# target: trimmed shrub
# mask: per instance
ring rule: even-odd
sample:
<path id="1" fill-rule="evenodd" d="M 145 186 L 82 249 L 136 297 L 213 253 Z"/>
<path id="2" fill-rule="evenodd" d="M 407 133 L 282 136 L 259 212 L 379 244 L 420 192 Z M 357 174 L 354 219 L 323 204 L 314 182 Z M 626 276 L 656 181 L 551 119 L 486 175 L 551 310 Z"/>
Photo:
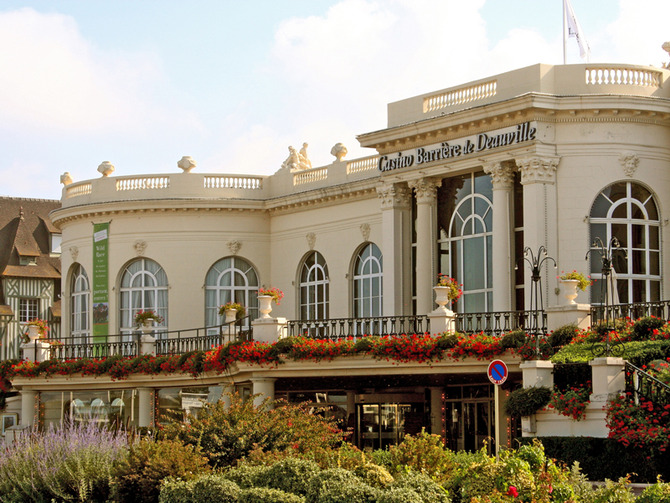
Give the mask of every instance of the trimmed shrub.
<path id="1" fill-rule="evenodd" d="M 547 342 L 554 348 L 562 347 L 570 343 L 579 330 L 576 324 L 569 324 L 558 328 L 552 332 L 550 334 L 547 338 Z"/>
<path id="2" fill-rule="evenodd" d="M 301 495 L 306 495 L 310 479 L 320 471 L 318 465 L 311 460 L 295 458 L 287 458 L 274 464 L 266 470 L 263 473 L 258 479 L 260 485 L 290 493 Z"/>
<path id="3" fill-rule="evenodd" d="M 635 503 L 670 503 L 670 483 L 663 483 L 659 476 L 656 483 L 646 488 L 635 501 Z"/>
<path id="4" fill-rule="evenodd" d="M 360 464 L 354 471 L 355 475 L 369 485 L 376 488 L 383 488 L 392 483 L 394 479 L 386 468 L 372 463 Z"/>
<path id="5" fill-rule="evenodd" d="M 378 495 L 378 491 L 363 482 L 351 472 L 338 468 L 324 470 L 311 479 L 306 497 L 306 503 L 374 503 Z"/>
<path id="6" fill-rule="evenodd" d="M 390 464 L 389 471 L 395 476 L 409 469 L 419 473 L 424 473 L 434 480 L 442 481 L 449 477 L 454 468 L 453 453 L 444 447 L 443 439 L 438 435 L 429 434 L 423 431 L 416 436 L 406 435 L 400 444 L 389 447 Z"/>
<path id="7" fill-rule="evenodd" d="M 632 340 L 641 341 L 649 339 L 653 333 L 654 330 L 659 329 L 667 323 L 663 320 L 652 316 L 647 316 L 637 320 L 633 325 L 630 337 Z"/>
<path id="8" fill-rule="evenodd" d="M 377 503 L 425 503 L 421 496 L 411 489 L 406 487 L 396 487 L 382 493 L 378 498 Z"/>
<path id="9" fill-rule="evenodd" d="M 254 487 L 259 485 L 263 485 L 262 482 L 265 477 L 265 473 L 268 469 L 268 467 L 262 466 L 255 466 L 246 464 L 242 464 L 237 467 L 231 468 L 221 474 L 221 476 L 236 483 L 240 488 L 244 489 Z"/>
<path id="10" fill-rule="evenodd" d="M 512 392 L 505 403 L 505 410 L 508 415 L 521 416 L 528 416 L 535 413 L 547 405 L 551 398 L 552 390 L 547 387 L 539 387 L 521 388 Z"/>
<path id="11" fill-rule="evenodd" d="M 207 475 L 194 481 L 192 488 L 192 495 L 194 502 L 201 503 L 237 503 L 240 492 L 239 486 L 232 481 L 224 478 L 218 475 Z"/>
<path id="12" fill-rule="evenodd" d="M 514 349 L 519 348 L 526 343 L 528 337 L 525 331 L 520 329 L 505 333 L 501 339 L 501 347 L 508 349 Z"/>
<path id="13" fill-rule="evenodd" d="M 305 497 L 289 493 L 276 489 L 262 487 L 246 489 L 240 492 L 240 497 L 237 503 L 305 503 Z"/>
<path id="14" fill-rule="evenodd" d="M 586 362 L 581 362 L 577 363 L 556 363 L 553 370 L 554 378 L 554 388 L 562 391 L 566 391 L 574 387 L 583 387 L 585 383 L 592 380 L 592 370 L 590 365 Z"/>
<path id="15" fill-rule="evenodd" d="M 170 477 L 162 480 L 160 487 L 159 503 L 199 503 L 193 499 L 192 491 L 193 485 L 193 480 L 183 480 Z"/>
<path id="16" fill-rule="evenodd" d="M 403 475 L 391 485 L 391 489 L 409 489 L 419 495 L 423 503 L 450 503 L 449 492 L 425 474 L 409 471 Z"/>
<path id="17" fill-rule="evenodd" d="M 128 457 L 115 468 L 111 484 L 113 500 L 125 503 L 135 502 L 142 503 L 158 502 L 161 482 L 165 478 L 171 476 L 187 480 L 193 479 L 200 475 L 208 472 L 207 460 L 193 446 L 187 446 L 178 441 L 166 440 L 153 441 L 148 439 L 144 439 L 131 447 Z"/>
<path id="18" fill-rule="evenodd" d="M 458 342 L 458 333 L 446 333 L 437 339 L 437 347 L 441 350 L 446 350 L 454 348 Z"/>

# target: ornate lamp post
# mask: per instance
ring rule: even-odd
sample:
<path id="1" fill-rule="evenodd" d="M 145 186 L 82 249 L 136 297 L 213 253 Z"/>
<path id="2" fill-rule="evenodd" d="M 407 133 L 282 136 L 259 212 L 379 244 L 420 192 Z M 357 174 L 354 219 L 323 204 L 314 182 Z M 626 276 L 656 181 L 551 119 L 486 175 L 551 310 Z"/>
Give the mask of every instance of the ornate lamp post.
<path id="1" fill-rule="evenodd" d="M 599 252 L 602 265 L 601 272 L 602 276 L 601 289 L 601 301 L 604 305 L 605 325 L 605 329 L 607 333 L 605 351 L 606 356 L 610 356 L 611 352 L 610 335 L 609 325 L 610 321 L 610 311 L 612 311 L 613 299 L 617 286 L 612 276 L 613 270 L 613 261 L 615 253 L 619 253 L 623 254 L 624 259 L 628 259 L 626 250 L 621 248 L 618 239 L 612 236 L 606 247 L 600 237 L 596 237 L 593 242 L 592 249 L 587 252 L 585 260 L 588 260 L 590 254 L 595 251 Z"/>
<path id="2" fill-rule="evenodd" d="M 543 323 L 540 322 L 540 317 L 543 317 L 544 308 L 543 303 L 542 287 L 541 270 L 546 261 L 552 261 L 555 269 L 557 266 L 556 261 L 548 255 L 546 248 L 542 245 L 538 249 L 535 255 L 530 247 L 525 247 L 523 260 L 530 266 L 532 283 L 530 299 L 530 310 L 532 313 L 531 328 L 536 339 L 536 354 L 539 354 L 539 342 L 540 332 L 545 328 Z M 514 269 L 518 269 L 518 265 Z"/>

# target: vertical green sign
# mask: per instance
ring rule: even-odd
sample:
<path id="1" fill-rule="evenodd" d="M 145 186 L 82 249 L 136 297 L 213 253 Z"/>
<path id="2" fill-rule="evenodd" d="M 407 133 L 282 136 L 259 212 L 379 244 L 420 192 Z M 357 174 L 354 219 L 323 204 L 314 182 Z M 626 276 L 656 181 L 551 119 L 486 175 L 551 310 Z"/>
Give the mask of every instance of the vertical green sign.
<path id="1" fill-rule="evenodd" d="M 106 223 L 94 224 L 93 235 L 93 286 L 92 290 L 93 310 L 93 330 L 92 334 L 94 343 L 102 343 L 107 342 L 107 337 L 109 333 L 109 302 L 108 279 L 109 274 L 108 257 L 109 229 L 109 222 Z"/>

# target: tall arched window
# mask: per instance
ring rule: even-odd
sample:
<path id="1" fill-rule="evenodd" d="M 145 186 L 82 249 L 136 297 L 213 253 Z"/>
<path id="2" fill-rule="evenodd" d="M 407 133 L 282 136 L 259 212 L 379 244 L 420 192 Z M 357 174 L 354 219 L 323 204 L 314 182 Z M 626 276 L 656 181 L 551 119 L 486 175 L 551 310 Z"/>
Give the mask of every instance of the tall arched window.
<path id="1" fill-rule="evenodd" d="M 660 218 L 657 206 L 650 191 L 639 184 L 627 181 L 615 183 L 607 187 L 596 198 L 590 211 L 590 221 L 591 245 L 598 237 L 606 246 L 614 236 L 626 252 L 627 258 L 621 253 L 613 253 L 613 260 L 618 298 L 614 297 L 613 301 L 623 303 L 641 302 L 661 300 Z M 600 253 L 593 246 L 590 255 L 590 269 L 592 278 L 602 280 L 602 265 Z M 591 288 L 592 302 L 597 305 L 604 302 L 603 290 L 597 281 Z"/>
<path id="2" fill-rule="evenodd" d="M 354 306 L 354 317 L 377 317 L 382 316 L 382 255 L 380 250 L 374 243 L 368 243 L 360 252 L 356 258 L 354 266 L 354 290 L 353 294 Z"/>
<path id="3" fill-rule="evenodd" d="M 491 178 L 483 173 L 475 173 L 444 180 L 438 194 L 438 218 L 440 234 L 439 240 L 440 252 L 440 272 L 456 278 L 463 286 L 463 295 L 456 306 L 460 312 L 487 312 L 492 306 L 492 187 Z"/>
<path id="4" fill-rule="evenodd" d="M 70 299 L 71 317 L 70 330 L 73 340 L 72 342 L 76 344 L 88 342 L 90 337 L 90 319 L 89 315 L 90 295 L 90 291 L 89 280 L 83 267 L 78 263 L 72 271 L 70 286 Z"/>
<path id="5" fill-rule="evenodd" d="M 257 273 L 251 265 L 243 259 L 235 257 L 228 257 L 219 261 L 211 267 L 206 276 L 206 303 L 205 310 L 206 326 L 214 326 L 222 323 L 224 318 L 218 315 L 219 306 L 229 302 L 237 302 L 246 307 L 247 314 L 253 319 L 258 318 L 258 308 L 257 293 L 259 286 Z"/>
<path id="6" fill-rule="evenodd" d="M 300 320 L 307 320 L 326 319 L 329 314 L 329 287 L 328 270 L 324 257 L 319 253 L 315 251 L 309 253 L 305 259 L 302 266 L 300 276 Z"/>
<path id="7" fill-rule="evenodd" d="M 134 318 L 138 311 L 151 309 L 157 312 L 163 319 L 159 326 L 168 326 L 168 282 L 166 273 L 160 265 L 152 260 L 143 258 L 135 260 L 128 265 L 122 274 L 120 292 L 120 307 L 121 333 L 130 334 L 135 327 Z"/>

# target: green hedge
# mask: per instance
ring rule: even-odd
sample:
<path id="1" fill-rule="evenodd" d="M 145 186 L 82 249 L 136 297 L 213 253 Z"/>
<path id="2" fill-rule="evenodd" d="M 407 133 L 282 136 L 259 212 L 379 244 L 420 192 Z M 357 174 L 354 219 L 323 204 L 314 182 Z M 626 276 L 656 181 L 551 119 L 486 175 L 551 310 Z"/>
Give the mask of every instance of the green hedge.
<path id="1" fill-rule="evenodd" d="M 587 437 L 540 437 L 547 457 L 553 458 L 570 466 L 577 460 L 581 469 L 591 481 L 602 481 L 606 479 L 615 480 L 630 474 L 633 482 L 655 483 L 658 475 L 664 480 L 670 480 L 670 453 L 665 453 L 661 456 L 652 456 L 648 459 L 649 452 L 645 450 L 626 447 L 612 439 Z M 524 444 L 531 444 L 533 439 L 527 437 L 519 440 Z"/>
<path id="2" fill-rule="evenodd" d="M 622 356 L 618 352 L 616 356 L 621 356 L 638 367 L 656 359 L 664 359 L 670 355 L 670 340 L 659 340 L 655 341 L 632 341 L 624 343 Z M 550 358 L 553 363 L 566 363 L 587 362 L 594 359 L 596 354 L 604 354 L 604 343 L 587 343 L 571 344 L 563 348 Z"/>

